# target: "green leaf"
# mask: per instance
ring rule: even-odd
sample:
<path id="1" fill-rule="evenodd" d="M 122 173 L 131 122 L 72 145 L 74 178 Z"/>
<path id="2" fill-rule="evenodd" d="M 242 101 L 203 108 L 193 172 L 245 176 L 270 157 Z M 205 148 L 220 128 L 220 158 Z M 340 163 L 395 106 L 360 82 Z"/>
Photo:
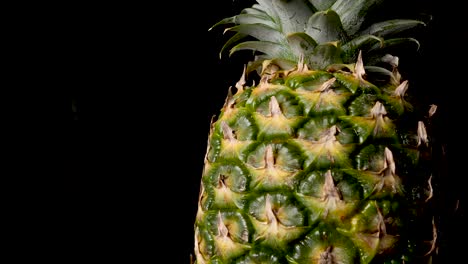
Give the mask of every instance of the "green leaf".
<path id="1" fill-rule="evenodd" d="M 239 33 L 251 36 L 261 41 L 276 42 L 280 43 L 284 42 L 285 36 L 273 28 L 270 27 L 265 25 L 259 24 L 240 24 L 242 25 L 235 26 L 228 29 L 227 30 L 231 31 L 235 31 Z"/>
<path id="2" fill-rule="evenodd" d="M 256 0 L 262 6 L 269 16 L 271 16 L 277 24 L 281 26 L 281 31 L 285 33 L 303 32 L 308 19 L 313 13 L 305 1 L 301 0 L 291 0 L 287 1 L 281 0 Z"/>
<path id="3" fill-rule="evenodd" d="M 230 24 L 263 24 L 269 26 L 273 28 L 278 29 L 278 28 L 273 19 L 269 16 L 264 11 L 252 8 L 247 8 L 242 10 L 241 14 L 234 16 L 222 19 L 211 27 L 208 29 L 210 30 L 221 25 Z"/>
<path id="4" fill-rule="evenodd" d="M 394 72 L 391 71 L 385 68 L 377 66 L 373 66 L 367 65 L 369 66 L 365 66 L 365 69 L 368 74 L 373 76 L 373 78 L 378 79 L 388 78 L 390 82 L 390 84 L 396 85 L 396 86 L 400 84 L 400 77 L 398 71 Z"/>
<path id="5" fill-rule="evenodd" d="M 235 16 L 231 17 L 225 18 L 216 23 L 208 29 L 210 31 L 217 27 L 221 25 L 230 24 L 234 24 L 235 22 Z"/>
<path id="6" fill-rule="evenodd" d="M 341 47 L 344 53 L 343 58 L 344 61 L 349 63 L 351 60 L 355 60 L 357 54 L 359 50 L 363 50 L 363 46 L 373 44 L 377 42 L 383 45 L 383 39 L 377 37 L 372 35 L 362 35 L 348 42 Z"/>
<path id="7" fill-rule="evenodd" d="M 392 71 L 389 70 L 382 67 L 374 66 L 365 66 L 365 70 L 368 72 L 379 74 L 392 78 L 393 76 L 393 75 Z"/>
<path id="8" fill-rule="evenodd" d="M 308 35 L 305 33 L 301 32 L 297 32 L 287 36 L 287 40 L 292 51 L 298 58 L 302 55 L 308 54 L 312 52 L 313 50 L 317 45 L 317 44 L 314 39 L 313 39 Z"/>
<path id="9" fill-rule="evenodd" d="M 314 51 L 307 59 L 308 64 L 311 66 L 311 69 L 325 69 L 329 65 L 334 64 L 341 63 L 340 50 L 337 46 L 332 43 L 326 43 L 317 46 Z"/>
<path id="10" fill-rule="evenodd" d="M 341 41 L 345 41 L 347 37 L 341 23 L 340 18 L 337 13 L 332 10 L 318 12 L 311 16 L 307 23 L 307 27 L 305 32 L 313 38 L 319 44 L 328 42 Z"/>
<path id="11" fill-rule="evenodd" d="M 233 47 L 230 51 L 230 55 L 240 50 L 249 50 L 258 51 L 262 52 L 266 54 L 271 58 L 292 58 L 292 55 L 284 46 L 277 43 L 264 41 L 247 41 L 245 42 L 239 43 L 239 44 Z"/>
<path id="12" fill-rule="evenodd" d="M 224 51 L 228 48 L 232 47 L 233 45 L 246 37 L 247 37 L 247 35 L 239 33 L 237 33 L 233 36 L 224 44 L 219 53 L 219 55 L 220 59 Z"/>
<path id="13" fill-rule="evenodd" d="M 405 44 L 412 43 L 416 44 L 417 48 L 416 49 L 418 50 L 420 46 L 420 42 L 413 38 L 392 38 L 394 39 L 389 39 L 384 41 L 383 45 L 374 45 L 368 50 L 370 51 L 374 51 L 380 49 L 386 49 L 395 46 Z"/>
<path id="14" fill-rule="evenodd" d="M 245 14 L 256 15 L 262 16 L 269 17 L 266 11 L 261 8 L 262 7 L 257 4 L 254 4 L 252 7 L 246 8 L 241 11 L 241 14 Z"/>
<path id="15" fill-rule="evenodd" d="M 234 23 L 239 24 L 263 24 L 272 28 L 278 29 L 276 25 L 272 19 L 266 15 L 262 15 L 258 14 L 259 15 L 249 14 L 240 14 L 234 17 Z"/>
<path id="16" fill-rule="evenodd" d="M 372 7 L 380 4 L 384 0 L 338 0 L 332 5 L 331 9 L 335 11 L 339 16 L 344 29 L 348 35 L 352 35 L 356 33 L 360 28 L 365 18 L 365 16 Z"/>
<path id="17" fill-rule="evenodd" d="M 330 8 L 336 1 L 337 0 L 309 0 L 310 3 L 318 10 L 325 10 Z"/>
<path id="18" fill-rule="evenodd" d="M 366 29 L 361 32 L 361 34 L 366 34 L 375 35 L 381 37 L 401 32 L 405 30 L 413 28 L 419 25 L 425 25 L 425 23 L 416 20 L 404 19 L 396 19 L 394 20 L 390 20 L 373 24 Z"/>
<path id="19" fill-rule="evenodd" d="M 276 19 L 275 11 L 270 2 L 271 1 L 255 1 L 259 3 L 252 6 L 252 8 L 261 12 L 272 18 L 273 21 L 277 22 Z M 249 9 L 245 9 L 243 10 L 247 10 Z M 262 3 L 263 2 L 265 3 Z"/>

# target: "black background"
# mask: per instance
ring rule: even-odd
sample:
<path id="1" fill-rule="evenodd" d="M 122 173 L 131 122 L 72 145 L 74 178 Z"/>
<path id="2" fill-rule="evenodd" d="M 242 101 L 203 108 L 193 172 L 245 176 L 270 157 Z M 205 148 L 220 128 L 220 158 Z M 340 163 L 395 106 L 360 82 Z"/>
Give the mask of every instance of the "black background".
<path id="1" fill-rule="evenodd" d="M 193 247 L 193 223 L 197 208 L 197 201 L 210 120 L 221 108 L 229 86 L 234 86 L 241 75 L 243 64 L 251 57 L 248 52 L 235 54 L 229 59 L 226 53 L 220 59 L 218 54 L 227 36 L 223 36 L 222 29 L 207 30 L 222 18 L 237 14 L 242 8 L 250 5 L 253 1 L 240 0 L 197 1 L 158 4 L 116 3 L 77 6 L 79 17 L 71 29 L 76 33 L 71 58 L 75 65 L 76 79 L 71 81 L 71 95 L 77 110 L 72 114 L 70 174 L 66 176 L 64 189 L 70 200 L 68 233 L 71 240 L 66 262 L 126 260 L 130 263 L 188 263 Z M 406 68 L 414 81 L 423 102 L 439 104 L 440 125 L 444 128 L 438 131 L 438 141 L 448 149 L 448 101 L 452 95 L 445 90 L 458 85 L 440 71 L 445 67 L 457 68 L 460 64 L 457 56 L 439 52 L 453 48 L 446 31 L 455 21 L 452 15 L 426 1 L 409 1 L 392 1 L 395 6 L 404 6 L 408 13 L 420 8 L 434 14 L 432 22 L 421 37 L 421 49 L 412 59 L 413 64 L 406 66 L 403 60 L 400 67 Z M 464 202 L 457 213 L 452 213 L 453 200 L 462 199 L 459 185 L 452 185 L 454 174 L 446 174 L 447 182 L 440 183 L 440 188 L 447 194 L 441 203 L 450 225 L 443 240 L 451 241 L 458 236 L 458 227 L 464 214 Z M 457 256 L 460 244 L 451 242 L 443 254 Z"/>

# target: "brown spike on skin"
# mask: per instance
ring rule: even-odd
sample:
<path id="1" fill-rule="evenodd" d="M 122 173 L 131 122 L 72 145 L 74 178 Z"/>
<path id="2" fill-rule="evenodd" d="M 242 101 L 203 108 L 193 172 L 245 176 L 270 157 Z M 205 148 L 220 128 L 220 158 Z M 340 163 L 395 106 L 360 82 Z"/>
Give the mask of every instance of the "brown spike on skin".
<path id="1" fill-rule="evenodd" d="M 377 101 L 374 106 L 371 110 L 371 116 L 374 118 L 382 117 L 383 116 L 387 114 L 387 113 L 383 104 Z"/>
<path id="2" fill-rule="evenodd" d="M 375 127 L 373 133 L 374 136 L 378 134 L 383 130 L 384 124 L 385 122 L 384 117 L 387 113 L 385 108 L 382 103 L 381 103 L 377 101 L 373 108 L 371 110 L 371 117 L 375 119 L 376 119 Z"/>
<path id="3" fill-rule="evenodd" d="M 324 82 L 318 90 L 318 91 L 323 92 L 327 91 L 333 84 L 336 80 L 336 78 L 334 77 L 328 80 L 329 81 Z"/>
<path id="4" fill-rule="evenodd" d="M 431 245 L 430 249 L 429 250 L 424 256 L 428 256 L 429 255 L 435 250 L 436 250 L 437 238 L 438 238 L 437 231 L 437 226 L 436 228 L 434 217 L 432 219 L 432 227 L 433 239 L 430 241 Z"/>
<path id="5" fill-rule="evenodd" d="M 319 139 L 318 143 L 323 144 L 324 147 L 328 150 L 333 148 L 333 144 L 337 141 L 336 137 L 337 129 L 336 124 L 329 128 L 331 129 L 326 130 L 325 134 Z M 326 152 L 328 153 L 327 155 L 330 161 L 334 162 L 334 159 L 330 152 L 331 151 Z"/>
<path id="6" fill-rule="evenodd" d="M 273 169 L 275 165 L 275 161 L 273 153 L 273 150 L 271 145 L 269 145 L 266 147 L 265 156 L 265 168 L 272 169 Z"/>
<path id="7" fill-rule="evenodd" d="M 378 223 L 378 231 L 379 237 L 383 237 L 383 236 L 387 235 L 386 227 L 383 216 L 380 209 L 376 203 L 375 205 L 377 209 Z"/>
<path id="8" fill-rule="evenodd" d="M 335 124 L 329 128 L 329 129 L 325 131 L 323 135 L 319 140 L 318 142 L 321 143 L 332 142 L 336 141 L 336 136 L 335 136 L 338 130 L 338 129 Z"/>
<path id="9" fill-rule="evenodd" d="M 224 224 L 222 216 L 220 210 L 218 213 L 218 226 L 217 224 L 218 235 L 216 236 L 224 238 L 228 238 L 229 234 L 229 231 L 225 224 Z"/>
<path id="10" fill-rule="evenodd" d="M 197 263 L 203 264 L 207 263 L 206 262 L 205 258 L 200 249 L 200 244 L 201 242 L 199 240 L 199 232 L 198 226 L 195 230 L 195 234 L 194 243 L 195 244 L 194 248 L 195 253 L 197 256 Z"/>
<path id="11" fill-rule="evenodd" d="M 261 74 L 262 76 L 270 78 L 274 76 L 274 74 L 278 72 L 280 69 L 278 65 L 274 64 L 269 60 L 267 60 L 262 63 L 262 72 Z"/>
<path id="12" fill-rule="evenodd" d="M 433 105 L 430 105 L 429 113 L 429 117 L 431 117 L 435 114 L 437 109 L 437 105 L 431 104 Z"/>
<path id="13" fill-rule="evenodd" d="M 227 96 L 226 97 L 225 102 L 223 106 L 223 111 L 225 112 L 225 116 L 226 115 L 232 112 L 234 108 L 235 102 L 235 100 L 232 93 L 232 87 L 229 87 Z"/>
<path id="14" fill-rule="evenodd" d="M 269 103 L 269 107 L 270 115 L 271 117 L 282 116 L 283 114 L 280 107 L 278 102 L 275 96 L 272 96 Z"/>
<path id="15" fill-rule="evenodd" d="M 316 105 L 315 104 L 315 109 L 319 110 L 321 108 L 322 104 L 322 94 L 327 92 L 331 91 L 330 88 L 336 80 L 336 78 L 334 77 L 329 80 L 323 83 L 319 89 L 315 91 L 320 92 L 320 98 Z"/>
<path id="16" fill-rule="evenodd" d="M 379 239 L 379 253 L 382 253 L 393 246 L 397 239 L 398 235 L 392 235 L 387 233 L 385 221 L 382 213 L 380 209 L 377 204 L 378 203 L 374 203 L 377 209 L 378 219 L 378 232 L 377 232 Z"/>
<path id="17" fill-rule="evenodd" d="M 251 183 L 253 188 L 255 188 L 262 185 L 271 187 L 278 186 L 286 186 L 291 187 L 293 183 L 293 178 L 297 172 L 296 170 L 290 171 L 284 170 L 281 166 L 277 166 L 277 160 L 276 154 L 274 151 L 274 146 L 271 144 L 267 144 L 264 149 L 263 155 L 260 160 L 261 164 L 254 165 L 253 178 Z"/>
<path id="18" fill-rule="evenodd" d="M 234 135 L 233 130 L 229 127 L 225 121 L 222 121 L 221 124 L 221 126 L 223 134 L 223 138 L 230 141 L 236 141 L 236 139 Z"/>
<path id="19" fill-rule="evenodd" d="M 342 200 L 341 195 L 339 191 L 336 187 L 330 170 L 328 170 L 325 174 L 325 182 L 322 189 L 322 196 L 321 200 L 327 202 L 328 205 L 324 213 L 324 217 L 328 217 L 327 216 L 329 212 L 328 207 L 335 208 L 337 207 L 337 202 Z"/>
<path id="20" fill-rule="evenodd" d="M 341 196 L 339 192 L 334 183 L 333 176 L 332 178 L 331 170 L 328 170 L 325 174 L 325 182 L 322 191 L 322 201 L 325 201 L 330 199 L 334 199 L 341 200 Z"/>
<path id="21" fill-rule="evenodd" d="M 400 180 L 398 176 L 396 174 L 396 166 L 394 161 L 392 152 L 387 148 L 386 147 L 384 152 L 385 158 L 385 160 L 383 168 L 378 174 L 380 175 L 380 179 L 374 188 L 374 193 L 379 192 L 385 188 L 383 187 L 390 187 L 393 193 L 397 193 L 397 192 L 401 191 Z"/>
<path id="22" fill-rule="evenodd" d="M 208 164 L 208 155 L 211 147 L 210 141 L 211 143 L 211 136 L 213 133 L 215 118 L 215 116 L 213 115 L 210 122 L 210 128 L 209 135 L 207 141 L 207 146 L 205 154 L 204 159 L 205 164 Z"/>
<path id="23" fill-rule="evenodd" d="M 423 142 L 427 147 L 428 143 L 428 139 L 426 129 L 424 123 L 421 121 L 418 122 L 418 127 L 417 132 L 418 142 L 417 146 L 420 146 Z"/>
<path id="24" fill-rule="evenodd" d="M 276 225 L 277 223 L 277 218 L 273 210 L 271 202 L 271 196 L 268 194 L 267 193 L 265 204 L 265 211 L 267 219 L 267 223 L 271 225 Z"/>
<path id="25" fill-rule="evenodd" d="M 267 220 L 266 224 L 268 225 L 268 230 L 273 233 L 275 233 L 279 230 L 279 226 L 278 220 L 273 210 L 271 202 L 271 198 L 270 194 L 268 194 L 266 195 L 265 204 L 265 215 Z M 261 235 L 256 238 L 257 240 L 263 238 L 264 236 L 265 235 Z"/>
<path id="26" fill-rule="evenodd" d="M 433 196 L 432 178 L 432 175 L 431 175 L 428 180 L 428 186 L 429 190 L 427 191 L 429 192 L 428 196 L 425 200 L 425 202 L 428 202 Z"/>
<path id="27" fill-rule="evenodd" d="M 227 177 L 227 176 L 220 174 L 222 175 L 219 175 L 217 188 L 227 188 L 226 183 L 225 185 L 225 181 Z"/>
<path id="28" fill-rule="evenodd" d="M 203 184 L 200 184 L 200 188 L 198 200 L 198 206 L 201 207 L 201 203 L 204 193 L 205 193 L 204 186 Z"/>
<path id="29" fill-rule="evenodd" d="M 292 239 L 301 233 L 304 227 L 302 227 L 291 225 L 286 224 L 282 222 L 282 217 L 288 217 L 288 213 L 282 209 L 282 205 L 278 204 L 273 204 L 272 199 L 272 195 L 268 193 L 263 197 L 265 197 L 265 201 L 263 209 L 263 216 L 261 221 L 257 221 L 254 217 L 253 225 L 260 229 L 258 233 L 254 236 L 253 240 L 256 241 L 265 239 L 269 243 L 277 244 L 278 243 L 285 239 Z"/>
<path id="30" fill-rule="evenodd" d="M 360 80 L 361 81 L 365 80 L 363 78 L 364 74 L 365 76 L 365 71 L 363 62 L 362 57 L 362 53 L 363 52 L 359 51 L 357 62 L 356 61 L 354 72 L 354 76 Z"/>
<path id="31" fill-rule="evenodd" d="M 271 76 L 267 74 L 263 75 L 262 76 L 257 87 L 257 89 L 262 90 L 260 89 L 265 89 L 265 87 L 269 87 L 269 81 L 271 78 Z"/>
<path id="32" fill-rule="evenodd" d="M 407 80 L 405 80 L 395 89 L 394 94 L 395 96 L 399 98 L 403 98 L 407 90 L 409 85 Z"/>
<path id="33" fill-rule="evenodd" d="M 332 246 L 328 246 L 326 250 L 324 252 L 320 253 L 320 258 L 318 264 L 333 264 L 335 263 L 334 256 L 332 253 Z"/>
<path id="34" fill-rule="evenodd" d="M 394 175 L 395 175 L 396 166 L 394 161 L 392 152 L 386 146 L 385 151 L 385 164 L 384 168 L 386 169 L 388 168 L 391 174 Z"/>
<path id="35" fill-rule="evenodd" d="M 382 61 L 388 63 L 394 68 L 398 67 L 399 63 L 399 58 L 396 56 L 394 56 L 390 54 L 386 54 L 386 55 L 382 57 Z"/>
<path id="36" fill-rule="evenodd" d="M 334 125 L 329 128 L 322 131 L 316 140 L 299 137 L 295 141 L 303 145 L 305 151 L 310 152 L 312 156 L 318 155 L 327 158 L 332 164 L 339 160 L 346 162 L 345 160 L 340 157 L 337 153 L 340 152 L 346 152 L 351 151 L 352 147 L 345 145 L 341 144 L 336 137 L 336 135 L 339 131 L 338 126 Z"/>
<path id="37" fill-rule="evenodd" d="M 297 68 L 297 72 L 305 72 L 309 71 L 307 64 L 304 63 L 304 57 L 302 53 L 301 55 L 298 62 Z"/>
<path id="38" fill-rule="evenodd" d="M 397 86 L 401 83 L 401 75 L 398 70 L 399 60 L 400 59 L 396 56 L 393 56 L 389 54 L 386 54 L 382 59 L 383 62 L 389 63 L 392 67 L 392 73 L 390 81 L 391 84 Z"/>
<path id="39" fill-rule="evenodd" d="M 244 65 L 243 71 L 242 75 L 240 79 L 236 84 L 235 86 L 237 89 L 237 93 L 239 93 L 243 91 L 244 90 L 244 86 L 246 83 L 246 77 L 245 79 L 246 71 L 246 66 Z"/>
<path id="40" fill-rule="evenodd" d="M 202 202 L 205 197 L 205 190 L 204 185 L 202 182 L 200 185 L 200 190 L 197 204 L 198 206 L 198 208 L 196 216 L 197 221 L 201 221 L 204 215 L 205 215 L 205 211 L 204 211 L 202 206 Z"/>

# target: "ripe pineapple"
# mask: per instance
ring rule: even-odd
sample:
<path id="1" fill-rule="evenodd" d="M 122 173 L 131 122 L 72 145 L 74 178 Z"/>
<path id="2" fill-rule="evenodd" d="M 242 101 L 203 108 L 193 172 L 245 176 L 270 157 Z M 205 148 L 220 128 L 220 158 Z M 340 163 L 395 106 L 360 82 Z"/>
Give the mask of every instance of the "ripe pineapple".
<path id="1" fill-rule="evenodd" d="M 438 106 L 420 107 L 407 92 L 411 83 L 398 71 L 399 56 L 387 52 L 403 43 L 419 44 L 416 39 L 401 34 L 425 25 L 421 20 L 396 19 L 366 22 L 364 16 L 382 0 L 304 0 L 259 0 L 236 16 L 224 19 L 213 26 L 228 25 L 227 31 L 235 32 L 223 48 L 233 53 L 242 50 L 253 50 L 257 56 L 245 66 L 242 76 L 228 94 L 220 113 L 212 122 L 208 140 L 194 231 L 194 263 L 225 263 L 429 263 L 437 247 L 437 226 L 429 206 L 433 196 L 430 121 Z M 248 77 L 256 73 L 260 77 L 248 84 Z"/>

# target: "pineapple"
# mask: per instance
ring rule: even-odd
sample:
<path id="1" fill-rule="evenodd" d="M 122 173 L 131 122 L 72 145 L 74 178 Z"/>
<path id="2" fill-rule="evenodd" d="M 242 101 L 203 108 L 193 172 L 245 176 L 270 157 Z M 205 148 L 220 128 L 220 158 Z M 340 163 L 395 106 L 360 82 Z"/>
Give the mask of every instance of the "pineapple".
<path id="1" fill-rule="evenodd" d="M 437 109 L 436 105 L 420 106 L 409 93 L 410 82 L 400 70 L 398 54 L 388 53 L 408 44 L 419 45 L 417 40 L 404 34 L 425 25 L 421 20 L 403 18 L 378 21 L 367 21 L 365 15 L 381 4 L 382 0 L 258 0 L 252 6 L 244 9 L 240 14 L 221 20 L 213 26 L 229 25 L 225 31 L 234 33 L 220 52 L 229 49 L 230 54 L 243 50 L 253 50 L 256 57 L 245 65 L 240 80 L 229 89 L 223 108 L 211 124 L 201 181 L 197 213 L 194 226 L 194 264 L 243 263 L 430 263 L 436 251 L 438 228 L 429 204 L 433 198 L 431 138 L 430 129 L 431 119 Z M 254 74 L 257 78 L 248 82 Z"/>

